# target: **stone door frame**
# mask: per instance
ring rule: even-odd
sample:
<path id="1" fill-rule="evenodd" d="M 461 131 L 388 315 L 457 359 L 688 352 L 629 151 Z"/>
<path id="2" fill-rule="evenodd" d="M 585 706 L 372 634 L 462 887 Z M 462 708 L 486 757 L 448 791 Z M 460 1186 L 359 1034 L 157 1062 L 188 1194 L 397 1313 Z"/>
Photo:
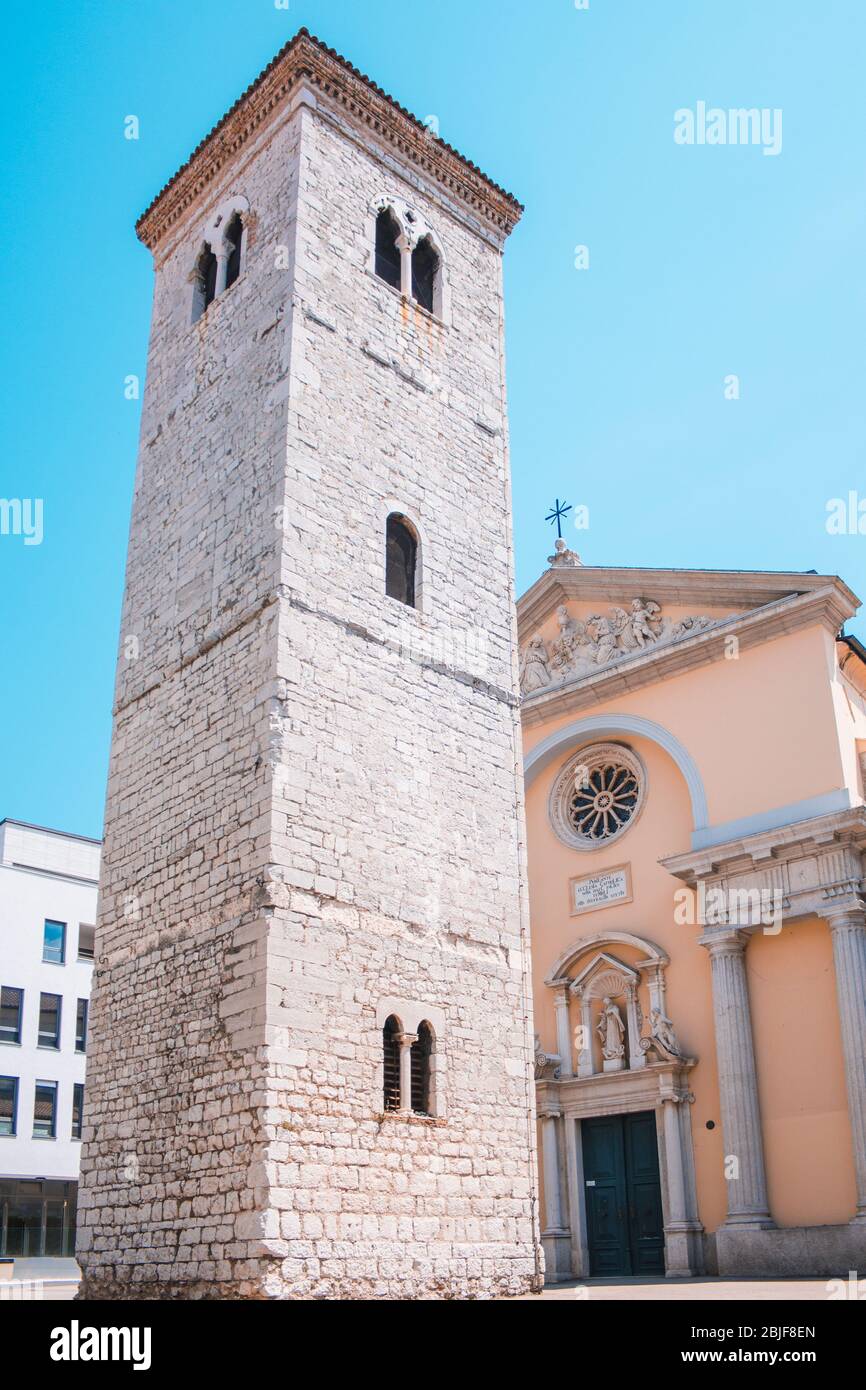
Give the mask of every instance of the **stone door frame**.
<path id="1" fill-rule="evenodd" d="M 637 1070 L 579 1078 L 543 1078 L 536 1081 L 538 1115 L 541 1122 L 545 1196 L 542 1233 L 548 1283 L 589 1277 L 589 1256 L 581 1125 L 583 1119 L 650 1111 L 655 1113 L 665 1244 L 665 1271 L 668 1278 L 685 1278 L 704 1272 L 702 1228 L 698 1215 L 690 1110 L 694 1098 L 689 1088 L 689 1073 L 694 1062 L 658 1062 Z"/>

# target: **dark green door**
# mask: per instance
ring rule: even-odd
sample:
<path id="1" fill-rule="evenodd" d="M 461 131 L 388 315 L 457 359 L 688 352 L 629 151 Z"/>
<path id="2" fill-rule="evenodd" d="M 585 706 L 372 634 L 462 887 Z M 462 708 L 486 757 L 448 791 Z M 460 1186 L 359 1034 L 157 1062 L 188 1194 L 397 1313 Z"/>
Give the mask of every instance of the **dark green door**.
<path id="1" fill-rule="evenodd" d="M 590 1263 L 590 1275 L 595 1277 L 664 1273 L 664 1238 L 659 1176 L 655 1117 L 652 1111 L 631 1115 L 599 1117 L 581 1122 Z"/>

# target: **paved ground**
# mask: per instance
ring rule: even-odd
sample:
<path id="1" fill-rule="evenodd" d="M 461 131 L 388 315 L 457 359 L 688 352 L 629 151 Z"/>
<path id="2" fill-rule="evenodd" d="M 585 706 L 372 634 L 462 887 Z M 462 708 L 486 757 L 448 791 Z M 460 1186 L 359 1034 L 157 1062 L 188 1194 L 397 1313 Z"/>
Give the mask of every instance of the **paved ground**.
<path id="1" fill-rule="evenodd" d="M 533 1298 L 537 1301 L 697 1301 L 708 1302 L 781 1300 L 785 1301 L 828 1300 L 827 1280 L 741 1280 L 705 1277 L 685 1280 L 669 1280 L 662 1278 L 588 1280 L 549 1287 L 540 1295 L 527 1295 L 515 1302 Z"/>
<path id="2" fill-rule="evenodd" d="M 577 1281 L 546 1288 L 541 1295 L 528 1295 L 510 1301 L 676 1301 L 724 1302 L 733 1301 L 828 1301 L 828 1289 L 826 1280 L 741 1280 L 714 1278 L 700 1278 L 685 1280 L 667 1280 L 663 1278 L 625 1279 Z M 80 1271 L 74 1259 L 15 1259 L 13 1281 L 0 1281 L 0 1301 L 40 1298 L 52 1301 L 71 1300 L 77 1292 Z"/>

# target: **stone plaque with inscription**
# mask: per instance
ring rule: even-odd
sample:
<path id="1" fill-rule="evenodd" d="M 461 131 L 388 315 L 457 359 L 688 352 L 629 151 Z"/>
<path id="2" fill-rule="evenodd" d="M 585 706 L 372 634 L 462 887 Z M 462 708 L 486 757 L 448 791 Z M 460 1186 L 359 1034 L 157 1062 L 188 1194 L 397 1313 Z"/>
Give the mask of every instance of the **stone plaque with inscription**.
<path id="1" fill-rule="evenodd" d="M 574 915 L 616 904 L 632 902 L 631 870 L 629 864 L 621 864 L 592 874 L 582 875 L 571 879 L 569 887 L 570 895 L 570 912 Z"/>

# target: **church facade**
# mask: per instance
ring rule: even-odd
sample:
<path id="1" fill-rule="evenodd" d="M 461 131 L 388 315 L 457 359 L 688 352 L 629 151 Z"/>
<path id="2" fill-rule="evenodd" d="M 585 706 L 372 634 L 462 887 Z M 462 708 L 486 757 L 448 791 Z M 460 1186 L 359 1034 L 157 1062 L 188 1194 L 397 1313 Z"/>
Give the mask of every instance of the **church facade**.
<path id="1" fill-rule="evenodd" d="M 548 1279 L 611 1275 L 839 1275 L 866 1262 L 866 910 L 864 904 L 866 713 L 866 651 L 839 633 L 859 602 L 844 583 L 833 576 L 585 567 L 562 540 L 549 567 L 519 603 L 536 1039 L 536 1089 L 543 1190 L 542 1227 Z"/>

